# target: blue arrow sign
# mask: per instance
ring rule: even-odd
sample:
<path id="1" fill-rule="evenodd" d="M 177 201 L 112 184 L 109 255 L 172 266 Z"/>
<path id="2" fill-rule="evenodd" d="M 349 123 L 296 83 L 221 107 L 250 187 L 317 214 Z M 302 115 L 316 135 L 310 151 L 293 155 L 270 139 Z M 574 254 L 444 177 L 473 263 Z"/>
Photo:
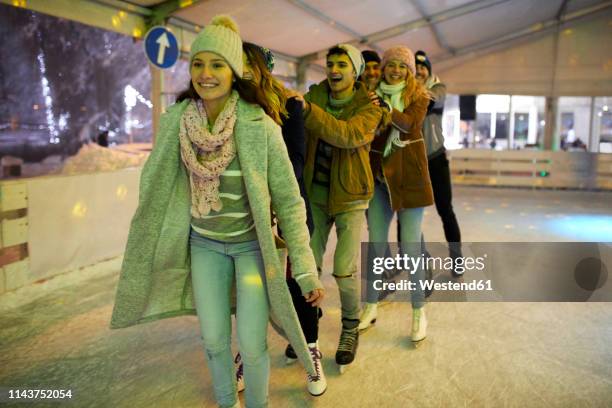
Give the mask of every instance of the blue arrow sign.
<path id="1" fill-rule="evenodd" d="M 163 69 L 172 67 L 178 59 L 179 55 L 179 49 L 177 40 L 173 33 L 163 26 L 154 26 L 147 33 L 144 40 L 145 53 L 149 61 L 156 66 Z"/>

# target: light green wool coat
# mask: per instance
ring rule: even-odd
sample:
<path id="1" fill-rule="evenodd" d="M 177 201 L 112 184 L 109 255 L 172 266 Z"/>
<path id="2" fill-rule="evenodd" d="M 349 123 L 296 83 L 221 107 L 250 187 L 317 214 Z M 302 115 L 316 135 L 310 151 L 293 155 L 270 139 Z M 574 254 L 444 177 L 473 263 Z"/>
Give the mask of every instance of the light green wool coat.
<path id="1" fill-rule="evenodd" d="M 170 107 L 162 117 L 154 148 L 141 173 L 139 204 L 131 224 L 111 321 L 111 328 L 121 328 L 160 319 L 196 313 L 192 290 L 189 242 L 191 200 L 188 174 L 181 160 L 178 134 L 180 117 L 188 104 L 187 100 Z M 286 250 L 278 250 L 271 224 L 270 207 L 274 209 L 287 244 L 293 274 L 304 294 L 322 286 L 317 276 L 315 262 L 310 248 L 305 209 L 281 133 L 280 128 L 258 107 L 239 99 L 234 134 L 237 152 L 264 262 L 268 295 L 273 324 L 283 332 L 294 347 L 301 362 L 310 374 L 316 375 L 285 279 L 284 258 Z"/>

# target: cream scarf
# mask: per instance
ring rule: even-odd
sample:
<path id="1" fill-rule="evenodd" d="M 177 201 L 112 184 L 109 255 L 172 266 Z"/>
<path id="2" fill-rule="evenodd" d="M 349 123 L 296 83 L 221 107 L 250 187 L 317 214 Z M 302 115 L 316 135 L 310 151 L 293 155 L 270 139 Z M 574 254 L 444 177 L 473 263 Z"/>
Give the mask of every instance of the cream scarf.
<path id="1" fill-rule="evenodd" d="M 377 95 L 381 97 L 391 108 L 403 112 L 405 107 L 404 104 L 403 92 L 406 86 L 405 80 L 395 85 L 389 85 L 383 79 L 380 83 L 376 91 Z M 401 141 L 400 137 L 400 133 L 398 129 L 393 126 L 391 132 L 387 140 L 383 154 L 383 157 L 387 157 L 394 151 L 393 146 L 396 146 L 401 148 L 410 143 Z"/>
<path id="2" fill-rule="evenodd" d="M 212 131 L 208 131 L 208 120 L 202 101 L 191 101 L 182 115 L 180 122 L 179 136 L 182 160 L 189 171 L 192 203 L 191 210 L 192 217 L 200 218 L 208 214 L 211 210 L 218 211 L 222 209 L 222 202 L 219 196 L 220 176 L 236 156 L 236 150 L 233 137 L 233 132 L 236 119 L 236 112 L 238 97 L 238 93 L 233 91 L 215 122 Z"/>
<path id="3" fill-rule="evenodd" d="M 403 91 L 406 86 L 406 82 L 404 81 L 394 85 L 389 85 L 384 80 L 380 82 L 378 87 L 376 91 L 377 95 L 381 97 L 388 105 L 397 110 L 403 112 L 404 108 L 405 108 L 404 103 L 402 96 Z"/>

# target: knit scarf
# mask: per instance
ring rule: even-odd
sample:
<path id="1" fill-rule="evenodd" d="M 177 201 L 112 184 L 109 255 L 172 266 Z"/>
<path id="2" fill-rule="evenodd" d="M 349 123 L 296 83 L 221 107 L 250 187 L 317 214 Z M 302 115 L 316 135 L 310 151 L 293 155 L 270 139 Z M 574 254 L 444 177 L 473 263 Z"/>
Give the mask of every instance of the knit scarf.
<path id="1" fill-rule="evenodd" d="M 328 98 L 328 104 L 326 107 L 326 111 L 336 118 L 337 118 L 342 114 L 343 110 L 353 99 L 355 94 L 353 92 L 349 97 L 342 99 L 334 99 L 330 94 Z"/>
<path id="2" fill-rule="evenodd" d="M 404 81 L 394 85 L 388 85 L 385 81 L 381 81 L 376 91 L 377 95 L 379 96 L 393 108 L 401 112 L 405 109 L 404 102 L 402 96 L 403 91 L 406 86 L 406 82 Z"/>
<path id="3" fill-rule="evenodd" d="M 376 91 L 377 95 L 381 97 L 391 108 L 403 112 L 405 107 L 404 105 L 403 92 L 406 86 L 405 80 L 395 85 L 388 85 L 385 81 L 381 81 Z M 407 144 L 401 141 L 399 130 L 393 126 L 387 141 L 383 154 L 383 157 L 388 157 L 394 150 L 392 146 L 403 147 Z"/>
<path id="4" fill-rule="evenodd" d="M 220 176 L 236 156 L 236 150 L 233 137 L 233 132 L 236 119 L 236 112 L 238 97 L 238 93 L 233 90 L 222 111 L 216 119 L 211 131 L 208 130 L 208 119 L 202 101 L 191 101 L 181 116 L 180 123 L 179 136 L 182 160 L 189 172 L 192 202 L 191 213 L 193 217 L 200 218 L 208 214 L 211 210 L 218 211 L 222 209 L 222 202 L 219 196 Z"/>

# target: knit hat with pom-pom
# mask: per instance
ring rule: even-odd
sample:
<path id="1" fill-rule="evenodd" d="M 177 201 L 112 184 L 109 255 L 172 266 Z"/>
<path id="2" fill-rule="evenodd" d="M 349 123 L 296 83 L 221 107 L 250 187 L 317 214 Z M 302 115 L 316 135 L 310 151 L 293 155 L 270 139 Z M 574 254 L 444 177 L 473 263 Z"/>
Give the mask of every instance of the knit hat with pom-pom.
<path id="1" fill-rule="evenodd" d="M 432 66 L 430 61 L 427 55 L 424 51 L 420 50 L 418 50 L 415 54 L 415 61 L 416 65 L 422 65 L 426 67 L 430 76 L 432 73 Z"/>
<path id="2" fill-rule="evenodd" d="M 415 58 L 413 52 L 407 46 L 399 46 L 391 47 L 384 52 L 381 64 L 381 69 L 385 70 L 384 69 L 388 62 L 394 59 L 399 61 L 405 63 L 412 74 L 414 76 L 416 72 L 415 63 Z"/>
<path id="3" fill-rule="evenodd" d="M 212 18 L 210 23 L 201 31 L 191 45 L 190 58 L 190 62 L 198 53 L 207 51 L 217 54 L 224 58 L 230 66 L 236 76 L 241 78 L 243 71 L 243 60 L 242 41 L 239 34 L 239 29 L 237 24 L 230 16 L 224 15 L 219 15 Z"/>

